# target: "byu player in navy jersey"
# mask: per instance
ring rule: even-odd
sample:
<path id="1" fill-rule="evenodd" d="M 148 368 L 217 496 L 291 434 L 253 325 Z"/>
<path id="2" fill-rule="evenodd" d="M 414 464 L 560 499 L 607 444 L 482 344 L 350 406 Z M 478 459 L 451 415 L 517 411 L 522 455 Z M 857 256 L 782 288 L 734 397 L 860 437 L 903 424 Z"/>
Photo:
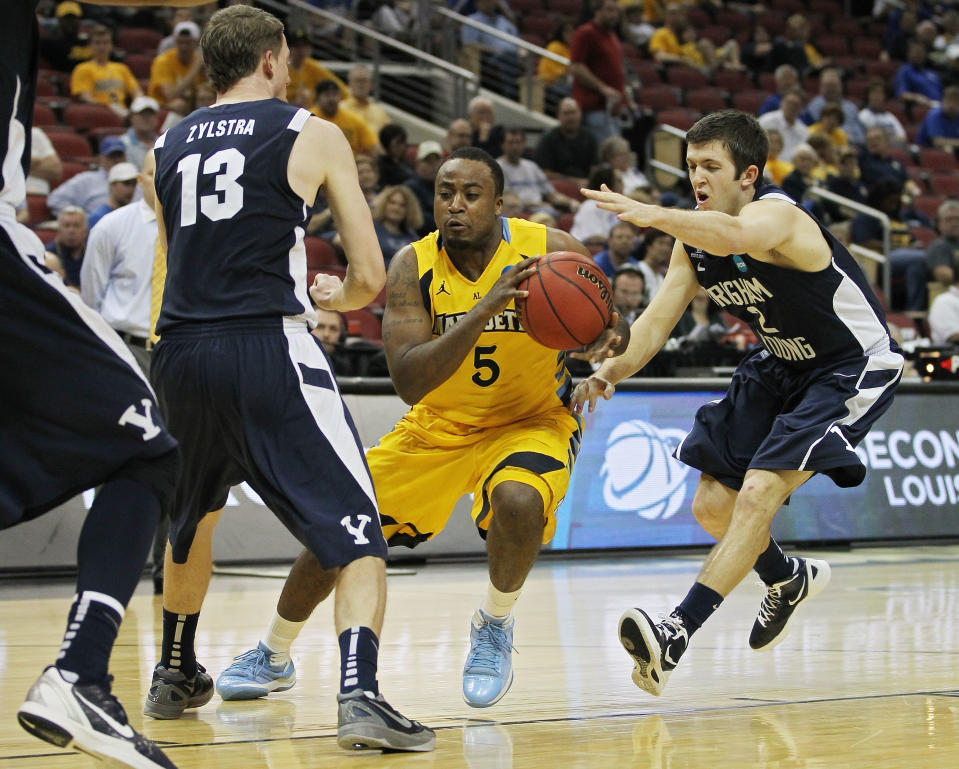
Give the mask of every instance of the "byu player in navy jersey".
<path id="1" fill-rule="evenodd" d="M 339 128 L 281 100 L 287 89 L 289 51 L 280 20 L 263 11 L 239 4 L 219 11 L 209 20 L 201 39 L 202 58 L 219 98 L 211 107 L 198 109 L 155 142 L 157 207 L 161 243 L 167 243 L 167 275 L 151 372 L 163 415 L 180 444 L 183 473 L 175 497 L 165 569 L 162 649 L 143 713 L 161 719 L 178 718 L 186 708 L 202 705 L 212 697 L 213 681 L 195 658 L 195 631 L 210 575 L 212 533 L 231 486 L 246 480 L 323 567 L 319 580 L 336 587 L 335 620 L 341 652 L 337 742 L 343 747 L 425 751 L 434 748 L 434 732 L 394 711 L 377 690 L 377 652 L 385 605 L 385 545 L 373 486 L 354 427 L 321 344 L 309 331 L 317 322 L 307 294 L 304 235 L 309 209 L 323 185 L 350 263 L 344 280 L 331 276 L 318 277 L 309 291 L 319 308 L 342 311 L 362 307 L 375 297 L 385 282 L 385 267 L 348 143 Z M 294 685 L 293 665 L 275 685 L 281 690 Z"/>
<path id="2" fill-rule="evenodd" d="M 848 252 L 819 222 L 776 187 L 758 187 L 768 150 L 768 139 L 755 117 L 732 109 L 702 117 L 687 133 L 687 166 L 699 210 L 685 211 L 638 203 L 606 189 L 584 193 L 626 221 L 663 230 L 677 238 L 664 283 L 645 312 L 633 323 L 630 343 L 623 356 L 608 360 L 575 390 L 573 408 L 593 410 L 599 397 L 610 398 L 617 382 L 642 368 L 659 349 L 701 284 L 715 303 L 749 324 L 763 345 L 739 364 L 724 399 L 699 409 L 693 428 L 676 451 L 677 458 L 703 472 L 692 505 L 699 524 L 718 539 L 688 596 L 659 623 L 638 607 L 625 612 L 619 626 L 621 642 L 634 660 L 633 682 L 658 696 L 690 638 L 753 566 L 768 587 L 748 643 L 756 650 L 771 648 L 783 639 L 796 607 L 825 588 L 831 574 L 825 561 L 785 556 L 770 535 L 771 519 L 790 494 L 817 472 L 826 474 L 841 488 L 860 484 L 866 471 L 853 449 L 888 407 L 902 372 L 903 357 L 889 336 L 884 316 L 867 280 Z"/>
<path id="3" fill-rule="evenodd" d="M 140 577 L 158 517 L 171 503 L 177 476 L 176 444 L 159 417 L 153 391 L 118 335 L 44 266 L 44 248 L 34 233 L 16 222 L 15 209 L 24 200 L 37 72 L 37 0 L 3 0 L 0 7 L 0 351 L 0 530 L 42 515 L 76 494 L 100 486 L 79 538 L 77 587 L 59 656 L 33 685 L 17 715 L 25 730 L 59 747 L 77 749 L 112 764 L 139 768 L 174 767 L 162 751 L 131 728 L 123 708 L 112 695 L 108 664 L 121 619 Z M 197 5 L 201 0 L 120 0 L 116 5 Z"/>

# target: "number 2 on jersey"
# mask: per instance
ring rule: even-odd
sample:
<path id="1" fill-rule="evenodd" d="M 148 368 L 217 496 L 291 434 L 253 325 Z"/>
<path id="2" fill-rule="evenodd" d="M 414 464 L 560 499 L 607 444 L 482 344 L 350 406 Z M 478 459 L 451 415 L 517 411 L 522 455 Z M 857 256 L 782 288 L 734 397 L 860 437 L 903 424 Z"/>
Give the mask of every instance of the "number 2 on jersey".
<path id="1" fill-rule="evenodd" d="M 199 209 L 209 220 L 216 221 L 232 218 L 243 207 L 243 188 L 237 181 L 244 169 L 245 157 L 235 148 L 228 148 L 215 153 L 203 163 L 203 175 L 215 175 L 215 187 L 217 194 L 199 196 Z M 201 156 L 198 152 L 182 158 L 176 168 L 181 177 L 180 226 L 185 227 L 195 224 L 197 220 L 197 195 Z"/>

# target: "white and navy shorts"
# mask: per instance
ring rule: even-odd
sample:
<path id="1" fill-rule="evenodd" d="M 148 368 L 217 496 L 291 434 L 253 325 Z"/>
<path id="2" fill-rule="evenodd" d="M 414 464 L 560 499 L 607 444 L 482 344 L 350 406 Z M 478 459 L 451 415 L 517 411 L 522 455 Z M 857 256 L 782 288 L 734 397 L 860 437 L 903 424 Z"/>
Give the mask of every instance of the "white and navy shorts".
<path id="1" fill-rule="evenodd" d="M 865 478 L 865 468 L 854 449 L 891 403 L 902 372 L 903 356 L 896 346 L 876 354 L 851 358 L 825 368 L 797 371 L 762 349 L 746 357 L 734 372 L 726 397 L 699 408 L 692 430 L 674 452 L 675 457 L 733 489 L 740 490 L 747 469 L 811 471 L 826 474 L 840 487 L 858 486 Z"/>
<path id="2" fill-rule="evenodd" d="M 184 325 L 165 330 L 153 353 L 151 377 L 169 428 L 181 446 L 181 478 L 171 519 L 170 538 L 175 563 L 185 563 L 201 517 L 224 506 L 230 487 L 246 480 L 298 541 L 314 554 L 324 568 L 340 567 L 366 555 L 385 558 L 387 550 L 381 527 L 373 485 L 355 426 L 340 394 L 327 357 L 320 343 L 302 323 L 276 317 Z"/>

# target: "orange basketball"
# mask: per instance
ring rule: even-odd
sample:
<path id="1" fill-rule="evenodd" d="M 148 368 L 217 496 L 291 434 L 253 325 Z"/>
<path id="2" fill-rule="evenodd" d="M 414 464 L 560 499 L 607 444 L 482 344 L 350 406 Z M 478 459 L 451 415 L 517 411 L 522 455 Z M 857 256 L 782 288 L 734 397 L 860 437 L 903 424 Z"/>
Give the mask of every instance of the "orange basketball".
<path id="1" fill-rule="evenodd" d="M 565 350 L 580 348 L 595 341 L 609 322 L 613 307 L 611 286 L 605 274 L 591 258 L 572 252 L 563 251 L 547 254 L 536 262 L 535 273 L 519 284 L 517 288 L 530 292 L 527 297 L 516 300 L 516 307 L 523 329 L 537 342 L 552 349 Z"/>

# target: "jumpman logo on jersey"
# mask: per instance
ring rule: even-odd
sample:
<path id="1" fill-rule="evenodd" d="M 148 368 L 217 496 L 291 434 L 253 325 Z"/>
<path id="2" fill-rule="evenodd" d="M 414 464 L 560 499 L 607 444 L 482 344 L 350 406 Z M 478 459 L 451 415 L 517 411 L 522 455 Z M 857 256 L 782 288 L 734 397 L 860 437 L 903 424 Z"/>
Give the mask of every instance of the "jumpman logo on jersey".
<path id="1" fill-rule="evenodd" d="M 443 280 L 440 287 L 434 295 L 446 294 L 451 296 L 451 292 L 447 289 L 445 284 L 445 280 Z"/>
<path id="2" fill-rule="evenodd" d="M 123 413 L 118 421 L 121 426 L 130 424 L 143 430 L 143 440 L 147 441 L 160 434 L 161 430 L 154 422 L 152 416 L 152 401 L 145 398 L 140 400 L 144 408 L 144 414 L 141 415 L 137 410 L 135 405 L 130 405 Z"/>

